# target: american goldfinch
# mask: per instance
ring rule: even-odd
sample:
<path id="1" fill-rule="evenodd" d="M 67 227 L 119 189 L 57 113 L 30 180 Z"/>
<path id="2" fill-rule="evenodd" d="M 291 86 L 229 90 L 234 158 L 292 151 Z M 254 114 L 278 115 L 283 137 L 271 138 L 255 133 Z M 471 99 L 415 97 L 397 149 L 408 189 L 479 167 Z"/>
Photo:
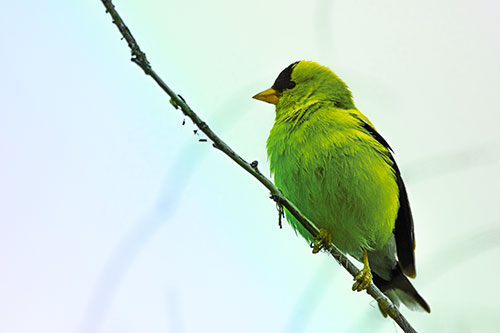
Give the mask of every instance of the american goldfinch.
<path id="1" fill-rule="evenodd" d="M 405 186 L 389 145 L 372 124 L 354 105 L 351 93 L 345 83 L 328 68 L 311 61 L 298 61 L 285 68 L 278 76 L 271 88 L 252 97 L 276 105 L 275 122 L 267 141 L 267 151 L 275 184 L 320 230 L 320 235 L 314 240 L 310 234 L 289 212 L 285 211 L 287 220 L 297 232 L 314 245 L 313 252 L 317 252 L 332 242 L 344 253 L 352 256 L 364 264 L 353 285 L 353 290 L 361 291 L 367 288 L 372 281 L 396 304 L 402 302 L 411 309 L 418 308 L 430 312 L 430 308 L 407 278 L 416 276 L 414 253 L 415 245 L 412 215 Z"/>

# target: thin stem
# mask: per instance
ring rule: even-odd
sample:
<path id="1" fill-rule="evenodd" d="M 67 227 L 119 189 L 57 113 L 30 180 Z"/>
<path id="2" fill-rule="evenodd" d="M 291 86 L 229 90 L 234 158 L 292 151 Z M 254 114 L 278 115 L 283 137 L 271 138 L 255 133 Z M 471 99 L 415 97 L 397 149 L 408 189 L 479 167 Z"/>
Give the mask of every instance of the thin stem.
<path id="1" fill-rule="evenodd" d="M 270 191 L 272 199 L 279 205 L 283 206 L 301 223 L 304 228 L 310 232 L 313 237 L 317 237 L 319 230 L 291 201 L 287 199 L 275 185 L 259 171 L 255 162 L 249 163 L 242 158 L 211 130 L 209 126 L 193 111 L 183 98 L 176 94 L 155 72 L 130 31 L 116 10 L 111 0 L 101 0 L 107 11 L 111 16 L 113 21 L 128 44 L 132 55 L 131 61 L 135 63 L 160 86 L 161 89 L 170 96 L 172 105 L 177 109 L 180 109 L 212 142 L 214 147 L 221 151 L 253 176 Z M 417 333 L 406 319 L 386 296 L 372 283 L 371 283 L 366 292 L 373 297 L 384 311 L 401 327 L 404 332 L 411 333 Z M 355 278 L 359 271 L 348 258 L 344 255 L 332 244 L 327 250 L 335 259 L 338 263 L 342 266 Z"/>

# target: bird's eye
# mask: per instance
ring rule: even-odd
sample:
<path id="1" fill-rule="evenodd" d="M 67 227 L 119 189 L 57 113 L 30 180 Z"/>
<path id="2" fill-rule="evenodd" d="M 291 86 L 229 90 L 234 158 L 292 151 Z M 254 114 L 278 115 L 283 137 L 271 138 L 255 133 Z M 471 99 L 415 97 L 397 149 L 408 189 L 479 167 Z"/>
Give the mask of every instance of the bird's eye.
<path id="1" fill-rule="evenodd" d="M 287 89 L 291 89 L 295 87 L 296 85 L 297 84 L 293 81 L 289 81 L 287 88 Z"/>

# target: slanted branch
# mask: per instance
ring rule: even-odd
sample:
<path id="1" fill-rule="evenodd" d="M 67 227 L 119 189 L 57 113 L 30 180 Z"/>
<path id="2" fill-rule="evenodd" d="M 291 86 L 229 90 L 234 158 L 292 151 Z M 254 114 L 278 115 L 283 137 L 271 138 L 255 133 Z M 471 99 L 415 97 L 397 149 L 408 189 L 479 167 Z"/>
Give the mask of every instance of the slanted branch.
<path id="1" fill-rule="evenodd" d="M 110 14 L 114 23 L 127 43 L 131 51 L 132 56 L 131 61 L 138 65 L 141 69 L 157 83 L 163 91 L 169 95 L 171 104 L 177 109 L 179 109 L 212 141 L 212 145 L 225 154 L 254 177 L 270 191 L 271 197 L 276 203 L 278 207 L 279 217 L 281 224 L 282 208 L 286 208 L 302 225 L 315 239 L 319 235 L 319 230 L 291 201 L 287 199 L 275 185 L 258 170 L 258 165 L 257 161 L 249 163 L 242 158 L 211 130 L 211 129 L 190 107 L 182 97 L 174 92 L 156 73 L 147 59 L 146 55 L 140 48 L 129 29 L 124 22 L 116 10 L 111 0 L 101 0 L 106 9 L 106 12 Z M 410 324 L 393 303 L 372 283 L 367 289 L 367 293 L 373 297 L 378 303 L 381 309 L 391 317 L 401 328 L 404 332 L 411 333 L 416 332 Z M 327 250 L 339 264 L 345 268 L 355 278 L 359 271 L 347 257 L 343 254 L 332 244 Z"/>

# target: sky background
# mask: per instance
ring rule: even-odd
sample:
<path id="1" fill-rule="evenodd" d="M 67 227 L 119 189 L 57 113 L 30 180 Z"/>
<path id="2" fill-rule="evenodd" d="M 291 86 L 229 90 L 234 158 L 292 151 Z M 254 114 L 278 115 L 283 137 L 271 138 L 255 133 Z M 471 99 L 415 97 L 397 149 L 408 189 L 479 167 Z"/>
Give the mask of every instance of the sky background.
<path id="1" fill-rule="evenodd" d="M 276 209 L 265 188 L 208 143 L 198 142 L 205 136 L 193 133 L 194 126 L 169 104 L 169 99 L 130 59 L 130 52 L 100 1 L 0 1 L 0 101 L 0 332 L 365 332 L 399 332 L 393 321 L 381 317 L 375 303 L 367 294 L 350 292 L 352 278 L 326 254 L 315 255 L 287 224 L 279 230 Z M 499 297 L 500 216 L 499 193 L 500 146 L 498 97 L 500 85 L 500 9 L 497 1 L 308 1 L 113 1 L 159 75 L 228 143 L 248 161 L 257 160 L 263 173 L 269 175 L 265 143 L 274 119 L 274 106 L 250 99 L 254 94 L 268 88 L 282 69 L 299 59 L 314 60 L 331 68 L 351 87 L 357 107 L 369 117 L 392 147 L 406 183 L 415 219 L 417 276 L 413 283 L 431 306 L 432 315 L 400 309 L 417 330 L 424 332 L 486 332 L 498 329 Z"/>

